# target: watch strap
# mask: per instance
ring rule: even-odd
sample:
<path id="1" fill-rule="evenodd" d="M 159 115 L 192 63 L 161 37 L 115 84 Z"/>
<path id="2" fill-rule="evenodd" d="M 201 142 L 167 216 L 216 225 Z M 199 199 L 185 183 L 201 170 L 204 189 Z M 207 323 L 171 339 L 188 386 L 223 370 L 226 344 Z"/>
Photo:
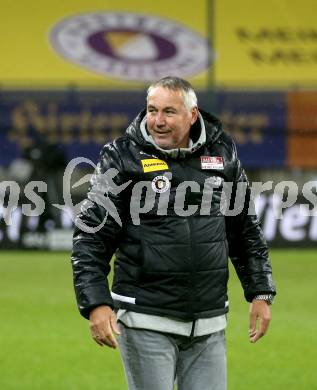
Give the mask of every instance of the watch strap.
<path id="1" fill-rule="evenodd" d="M 268 304 L 272 304 L 274 299 L 274 295 L 272 294 L 259 294 L 255 296 L 254 299 L 259 300 L 263 300 L 267 302 Z"/>

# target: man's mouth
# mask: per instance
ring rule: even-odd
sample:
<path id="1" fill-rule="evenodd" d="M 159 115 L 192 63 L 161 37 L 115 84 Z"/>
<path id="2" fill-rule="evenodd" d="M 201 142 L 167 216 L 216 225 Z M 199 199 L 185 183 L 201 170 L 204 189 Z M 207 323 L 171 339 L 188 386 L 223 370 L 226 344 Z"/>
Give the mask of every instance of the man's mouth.
<path id="1" fill-rule="evenodd" d="M 159 130 L 155 129 L 154 132 L 158 134 L 162 135 L 166 134 L 170 132 L 170 130 Z"/>

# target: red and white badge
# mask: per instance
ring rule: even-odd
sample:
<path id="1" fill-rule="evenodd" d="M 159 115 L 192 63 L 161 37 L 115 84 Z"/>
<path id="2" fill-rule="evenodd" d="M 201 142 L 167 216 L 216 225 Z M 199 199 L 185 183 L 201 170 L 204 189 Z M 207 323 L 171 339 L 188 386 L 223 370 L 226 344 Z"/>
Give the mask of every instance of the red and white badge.
<path id="1" fill-rule="evenodd" d="M 200 157 L 201 161 L 201 167 L 202 169 L 206 169 L 223 170 L 224 168 L 223 162 L 223 158 L 219 156 L 202 156 Z"/>

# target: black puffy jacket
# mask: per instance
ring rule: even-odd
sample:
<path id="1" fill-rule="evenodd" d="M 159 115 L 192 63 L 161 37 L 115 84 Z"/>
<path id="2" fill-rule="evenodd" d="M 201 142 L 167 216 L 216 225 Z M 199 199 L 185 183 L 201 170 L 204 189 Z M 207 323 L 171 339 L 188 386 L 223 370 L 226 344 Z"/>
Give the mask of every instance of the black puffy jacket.
<path id="1" fill-rule="evenodd" d="M 104 146 L 92 183 L 97 182 L 96 177 L 111 168 L 119 170 L 113 181 L 118 186 L 130 182 L 120 193 L 106 186 L 92 186 L 87 202 L 79 216 L 79 221 L 92 228 L 104 221 L 104 227 L 92 234 L 75 226 L 72 258 L 75 291 L 80 312 L 87 318 L 91 309 L 102 304 L 124 308 L 134 311 L 191 320 L 219 315 L 228 311 L 227 292 L 228 268 L 228 255 L 233 263 L 243 287 L 246 299 L 250 302 L 254 296 L 261 293 L 275 293 L 267 247 L 256 217 L 247 213 L 249 201 L 247 196 L 243 211 L 235 216 L 224 216 L 220 208 L 222 182 L 234 182 L 234 189 L 239 182 L 248 182 L 237 157 L 235 145 L 231 138 L 223 132 L 219 121 L 209 114 L 200 111 L 204 120 L 206 132 L 206 143 L 197 146 L 190 154 L 169 157 L 143 138 L 140 129 L 140 124 L 145 114 L 143 110 L 128 128 L 126 135 Z M 114 279 L 111 293 L 106 279 L 110 269 L 109 262 L 115 252 L 116 256 L 114 267 Z M 98 187 L 114 207 L 115 213 L 109 213 L 109 207 L 102 207 L 98 201 Z M 202 193 L 206 179 L 210 180 L 213 198 L 203 198 Z M 200 127 L 198 122 L 191 128 L 191 137 L 195 142 L 200 132 Z M 135 196 L 146 182 L 141 201 Z M 201 212 L 204 201 L 209 205 L 208 212 Z M 136 207 L 145 207 L 141 213 L 136 213 Z"/>

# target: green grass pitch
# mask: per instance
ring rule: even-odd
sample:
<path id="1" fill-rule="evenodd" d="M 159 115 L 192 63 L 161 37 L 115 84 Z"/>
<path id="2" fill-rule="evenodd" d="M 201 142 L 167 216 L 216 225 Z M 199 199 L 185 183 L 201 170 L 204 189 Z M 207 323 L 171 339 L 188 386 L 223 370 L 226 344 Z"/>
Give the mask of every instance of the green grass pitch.
<path id="1" fill-rule="evenodd" d="M 75 304 L 70 263 L 68 253 L 0 251 L 0 273 L 1 277 L 0 298 L 0 390 L 122 390 L 126 388 L 120 357 L 118 351 L 98 347 L 90 338 L 88 322 L 80 317 Z M 271 256 L 275 280 L 278 288 L 278 296 L 272 308 L 273 319 L 268 334 L 255 345 L 248 343 L 248 304 L 244 301 L 241 288 L 232 268 L 229 288 L 230 309 L 227 333 L 228 365 L 228 390 L 310 390 L 317 389 L 317 323 L 316 294 L 317 256 L 315 250 L 271 250 Z"/>

